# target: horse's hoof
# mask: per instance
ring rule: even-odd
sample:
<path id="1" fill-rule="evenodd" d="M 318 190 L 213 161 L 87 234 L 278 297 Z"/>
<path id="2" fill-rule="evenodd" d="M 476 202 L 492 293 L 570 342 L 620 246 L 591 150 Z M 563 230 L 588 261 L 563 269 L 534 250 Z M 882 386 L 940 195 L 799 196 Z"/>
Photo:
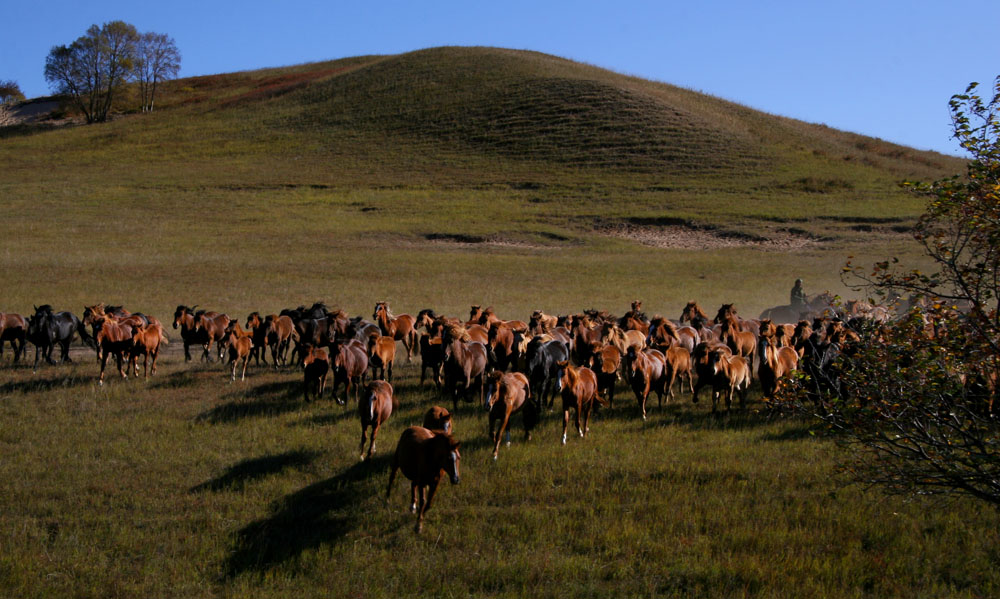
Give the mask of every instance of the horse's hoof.
<path id="1" fill-rule="evenodd" d="M 511 443 L 512 442 L 508 441 L 506 443 L 506 447 L 510 447 Z"/>
<path id="2" fill-rule="evenodd" d="M 564 434 L 562 438 L 562 445 L 565 445 L 567 442 L 567 436 Z"/>
<path id="3" fill-rule="evenodd" d="M 495 454 L 493 456 L 493 460 L 495 463 L 498 459 L 498 456 L 499 455 Z"/>
<path id="4" fill-rule="evenodd" d="M 416 513 L 417 509 L 417 505 L 415 503 L 411 505 L 410 509 L 411 513 Z"/>

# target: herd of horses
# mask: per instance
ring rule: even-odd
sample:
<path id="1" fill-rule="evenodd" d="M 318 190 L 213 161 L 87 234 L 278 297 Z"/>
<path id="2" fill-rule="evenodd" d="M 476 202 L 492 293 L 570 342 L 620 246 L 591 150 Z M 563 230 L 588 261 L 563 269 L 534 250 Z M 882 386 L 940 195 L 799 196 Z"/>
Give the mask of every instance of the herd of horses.
<path id="1" fill-rule="evenodd" d="M 581 438 L 589 432 L 590 415 L 597 405 L 614 409 L 615 385 L 623 379 L 636 398 L 638 415 L 646 420 L 648 398 L 656 393 L 659 407 L 675 398 L 675 387 L 687 388 L 694 404 L 705 387 L 711 390 L 712 414 L 723 401 L 728 412 L 737 396 L 743 409 L 750 384 L 756 377 L 765 398 L 773 397 L 784 379 L 805 368 L 818 384 L 837 385 L 833 359 L 856 338 L 849 319 L 884 321 L 889 315 L 863 302 L 848 302 L 845 314 L 829 294 L 821 294 L 805 304 L 766 309 L 759 318 L 743 319 L 732 304 L 723 304 L 712 318 L 694 300 L 686 305 L 676 321 L 660 316 L 646 317 L 639 300 L 620 318 L 599 309 L 559 316 L 536 311 L 526 320 L 500 318 L 491 307 L 472 306 L 468 318 L 446 317 L 426 308 L 415 315 L 394 315 L 386 302 L 377 302 L 370 320 L 327 308 L 323 303 L 283 310 L 277 314 L 249 313 L 244 324 L 224 313 L 178 304 L 171 327 L 180 333 L 186 362 L 192 360 L 191 347 L 202 347 L 201 361 L 229 360 L 231 381 L 251 364 L 272 368 L 297 367 L 302 374 L 305 401 L 325 396 L 327 376 L 334 375 L 330 395 L 341 405 L 356 400 L 361 427 L 360 457 L 367 460 L 375 452 L 378 430 L 390 417 L 397 402 L 391 382 L 400 341 L 407 361 L 420 358 L 420 387 L 429 376 L 443 398 L 451 398 L 453 413 L 461 401 L 477 400 L 489 414 L 488 430 L 496 460 L 503 440 L 510 444 L 510 417 L 520 412 L 527 440 L 543 412 L 560 396 L 563 420 L 561 442 L 566 445 L 571 412 L 575 413 L 575 430 Z M 82 319 L 67 311 L 57 312 L 49 305 L 38 306 L 30 317 L 0 312 L 0 357 L 5 343 L 13 348 L 15 364 L 26 352 L 27 341 L 36 347 L 34 368 L 41 358 L 54 364 L 53 349 L 59 345 L 61 361 L 69 361 L 69 345 L 77 336 L 97 353 L 102 385 L 108 360 L 114 356 L 120 377 L 138 376 L 138 357 L 143 356 L 144 376 L 155 375 L 158 351 L 169 342 L 163 324 L 155 317 L 110 305 L 85 306 Z M 435 405 L 428 413 L 423 426 L 404 430 L 393 458 L 387 498 L 398 469 L 411 481 L 418 531 L 443 474 L 456 484 L 459 480 L 459 444 L 452 435 L 450 411 Z"/>

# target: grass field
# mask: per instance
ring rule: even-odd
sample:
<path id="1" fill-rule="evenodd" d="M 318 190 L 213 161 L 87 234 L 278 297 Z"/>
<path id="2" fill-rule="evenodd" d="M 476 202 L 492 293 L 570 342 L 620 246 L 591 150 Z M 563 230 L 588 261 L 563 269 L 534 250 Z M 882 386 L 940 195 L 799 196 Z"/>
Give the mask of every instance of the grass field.
<path id="1" fill-rule="evenodd" d="M 787 301 L 792 280 L 803 276 L 807 291 L 860 295 L 842 285 L 839 270 L 850 254 L 861 264 L 895 255 L 919 265 L 919 249 L 907 233 L 923 206 L 896 183 L 961 173 L 961 160 L 756 112 L 721 100 L 544 55 L 483 48 L 440 48 L 398 56 L 376 56 L 176 81 L 153 115 L 127 115 L 100 126 L 0 130 L 0 187 L 7 234 L 0 241 L 0 310 L 27 313 L 42 302 L 77 312 L 101 300 L 168 319 L 178 303 L 220 310 L 239 317 L 320 301 L 368 317 L 376 300 L 387 300 L 397 314 L 427 308 L 463 316 L 472 304 L 493 305 L 503 318 L 525 318 L 535 309 L 562 314 L 593 307 L 620 314 L 637 298 L 647 312 L 676 318 L 689 298 L 711 308 L 733 301 L 744 316 Z M 0 591 L 11 597 L 593 596 L 828 597 L 991 597 L 1000 593 L 1000 515 L 971 501 L 903 500 L 846 484 L 837 469 L 842 450 L 808 421 L 765 419 L 755 392 L 750 410 L 721 419 L 685 398 L 640 421 L 632 395 L 621 385 L 615 407 L 597 415 L 589 438 L 559 445 L 561 417 L 547 413 L 531 442 L 523 442 L 516 418 L 512 444 L 492 463 L 483 410 L 468 403 L 456 415 L 456 435 L 462 442 L 462 484 L 441 489 L 421 536 L 413 535 L 404 480 L 383 505 L 389 457 L 401 432 L 441 398 L 419 385 L 416 365 L 396 370 L 400 408 L 382 432 L 379 455 L 370 465 L 358 463 L 356 405 L 301 401 L 301 373 L 251 369 L 247 382 L 230 383 L 221 365 L 183 364 L 178 334 L 172 340 L 156 377 L 98 385 L 92 350 L 74 348 L 75 364 L 32 369 L 0 364 Z M 677 231 L 699 235 L 703 249 L 670 245 Z M 661 244 L 645 245 L 621 231 L 638 231 Z"/>

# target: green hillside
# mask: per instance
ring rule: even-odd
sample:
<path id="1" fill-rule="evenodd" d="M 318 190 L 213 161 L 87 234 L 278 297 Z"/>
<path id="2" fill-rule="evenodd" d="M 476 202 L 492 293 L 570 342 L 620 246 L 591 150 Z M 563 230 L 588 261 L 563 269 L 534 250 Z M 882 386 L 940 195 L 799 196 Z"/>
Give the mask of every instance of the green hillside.
<path id="1" fill-rule="evenodd" d="M 335 252 L 344 265 L 364 270 L 357 252 L 404 252 L 416 269 L 444 277 L 440 269 L 460 261 L 495 263 L 486 256 L 514 256 L 503 264 L 540 259 L 545 268 L 566 269 L 581 258 L 634 265 L 671 263 L 680 272 L 696 270 L 728 281 L 748 275 L 748 264 L 775 278 L 775 288 L 752 285 L 754 308 L 782 299 L 790 268 L 809 273 L 815 285 L 842 290 L 836 274 L 847 254 L 877 257 L 915 251 L 906 232 L 923 205 L 897 187 L 900 179 L 932 179 L 961 171 L 962 160 L 759 112 L 706 95 L 538 53 L 488 48 L 437 48 L 400 55 L 359 57 L 283 68 L 182 79 L 169 84 L 155 114 L 126 114 L 105 125 L 0 129 L 1 190 L 9 203 L 12 230 L 33 232 L 12 242 L 4 258 L 7 285 L 19 305 L 62 279 L 69 260 L 80 262 L 64 276 L 83 271 L 114 293 L 131 275 L 110 276 L 106 268 L 133 259 L 180 290 L 195 281 L 170 277 L 171 264 L 254 254 L 266 265 L 280 246 L 282 260 L 298 267 L 315 251 Z M 293 273 L 306 293 L 326 293 L 315 269 Z M 16 264 L 52 269 L 51 282 L 18 278 Z M 713 300 L 723 292 L 708 279 L 704 287 L 670 291 L 680 297 L 699 291 Z M 41 257 L 59 246 L 69 249 L 53 261 Z M 143 243 L 126 233 L 146 223 Z M 640 283 L 651 293 L 663 294 L 652 281 Z M 713 255 L 693 255 L 691 249 L 719 250 Z"/>

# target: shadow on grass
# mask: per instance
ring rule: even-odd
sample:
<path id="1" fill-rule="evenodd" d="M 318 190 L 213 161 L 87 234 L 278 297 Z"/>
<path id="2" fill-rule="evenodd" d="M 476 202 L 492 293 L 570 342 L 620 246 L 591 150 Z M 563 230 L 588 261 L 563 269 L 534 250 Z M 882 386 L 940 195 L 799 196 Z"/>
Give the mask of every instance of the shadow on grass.
<path id="1" fill-rule="evenodd" d="M 178 371 L 162 378 L 158 378 L 149 386 L 154 389 L 180 389 L 190 387 L 196 385 L 199 381 L 197 377 L 190 371 Z"/>
<path id="2" fill-rule="evenodd" d="M 321 453 L 299 449 L 279 454 L 244 460 L 230 467 L 220 476 L 191 488 L 190 492 L 195 493 L 207 491 L 242 490 L 248 482 L 292 468 L 300 469 L 312 463 Z"/>
<path id="3" fill-rule="evenodd" d="M 0 395 L 18 392 L 22 393 L 43 392 L 60 389 L 66 389 L 93 384 L 96 380 L 97 376 L 80 376 L 76 374 L 67 374 L 42 377 L 34 377 L 28 379 L 0 384 Z"/>
<path id="4" fill-rule="evenodd" d="M 196 422 L 205 422 L 213 424 L 229 423 L 251 418 L 280 415 L 299 410 L 302 404 L 290 401 L 278 401 L 271 399 L 250 400 L 239 400 L 227 402 L 200 414 L 196 418 Z"/>
<path id="5" fill-rule="evenodd" d="M 269 516 L 251 523 L 237 532 L 234 548 L 224 566 L 222 576 L 227 581 L 244 573 L 253 572 L 260 574 L 284 562 L 294 559 L 305 551 L 338 542 L 357 526 L 358 516 L 350 510 L 362 503 L 368 492 L 359 488 L 369 477 L 383 475 L 389 466 L 390 455 L 376 456 L 369 462 L 356 463 L 341 474 L 309 486 L 277 502 Z"/>

